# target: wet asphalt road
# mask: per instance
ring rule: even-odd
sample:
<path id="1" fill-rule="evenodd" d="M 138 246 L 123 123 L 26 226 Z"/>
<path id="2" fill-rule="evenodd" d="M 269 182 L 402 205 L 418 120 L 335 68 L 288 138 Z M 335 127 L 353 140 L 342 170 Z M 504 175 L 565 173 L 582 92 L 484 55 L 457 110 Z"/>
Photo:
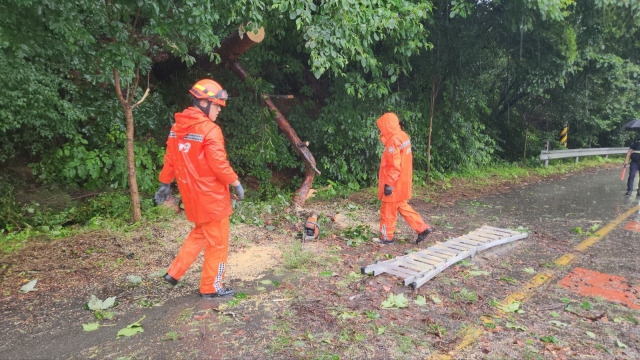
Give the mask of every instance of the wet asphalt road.
<path id="1" fill-rule="evenodd" d="M 507 289 L 483 279 L 481 285 L 493 288 L 492 296 L 501 299 L 503 304 L 522 300 L 525 313 L 514 318 L 529 329 L 525 332 L 488 333 L 480 324 L 458 331 L 459 341 L 449 347 L 449 352 L 434 353 L 429 359 L 557 358 L 640 359 L 640 326 L 611 322 L 622 314 L 640 314 L 640 310 L 634 310 L 614 300 L 602 299 L 603 292 L 584 296 L 557 285 L 568 279 L 577 279 L 575 274 L 603 274 L 605 288 L 614 283 L 612 279 L 622 277 L 623 289 L 636 307 L 640 307 L 640 225 L 634 228 L 636 221 L 640 223 L 640 195 L 626 196 L 626 180 L 620 180 L 620 168 L 596 170 L 551 181 L 545 181 L 501 194 L 456 203 L 466 217 L 465 230 L 470 231 L 483 225 L 522 230 L 529 232 L 529 238 L 492 248 L 477 255 L 473 264 L 482 268 L 503 268 L 502 277 L 518 278 L 519 286 Z M 542 334 L 553 334 L 562 340 L 562 345 L 546 347 L 547 351 L 526 349 L 535 332 Z M 596 304 L 594 309 L 579 315 L 565 311 L 556 319 L 549 316 L 549 309 L 562 309 L 567 298 L 575 306 L 584 302 Z M 578 282 L 591 288 L 591 277 L 577 275 Z M 522 276 L 523 266 L 537 269 L 535 274 Z M 550 325 L 559 319 L 564 322 L 561 329 Z M 498 312 L 489 316 L 494 319 L 509 315 Z M 594 339 L 584 337 L 586 332 L 597 333 Z M 597 315 L 591 321 L 586 314 Z"/>
<path id="2" fill-rule="evenodd" d="M 629 210 L 640 204 L 640 198 L 635 192 L 629 196 L 625 195 L 626 189 L 626 180 L 620 181 L 620 169 L 605 169 L 581 175 L 572 175 L 560 180 L 535 184 L 519 190 L 480 199 L 478 204 L 469 201 L 468 205 L 477 208 L 472 225 L 478 225 L 488 221 L 497 226 L 516 228 L 520 226 L 532 232 L 549 234 L 559 241 L 570 241 L 576 245 L 585 238 L 590 230 L 594 233 L 616 219 Z M 584 267 L 596 271 L 621 275 L 636 283 L 640 281 L 640 232 L 623 229 L 632 221 L 640 221 L 640 211 L 625 218 L 591 247 L 577 256 L 570 267 Z M 577 234 L 577 228 L 581 228 L 583 234 Z M 638 189 L 637 179 L 634 189 Z"/>

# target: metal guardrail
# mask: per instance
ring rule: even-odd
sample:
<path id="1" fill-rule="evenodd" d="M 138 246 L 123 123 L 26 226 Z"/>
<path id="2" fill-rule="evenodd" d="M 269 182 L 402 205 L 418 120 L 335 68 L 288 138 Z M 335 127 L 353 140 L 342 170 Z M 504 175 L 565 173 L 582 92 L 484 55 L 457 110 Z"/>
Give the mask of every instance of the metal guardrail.
<path id="1" fill-rule="evenodd" d="M 620 147 L 618 148 L 594 148 L 578 149 L 556 150 L 542 150 L 540 156 L 540 160 L 545 161 L 545 167 L 549 166 L 548 165 L 548 161 L 552 159 L 567 158 L 574 157 L 577 164 L 579 157 L 590 156 L 598 155 L 608 157 L 608 155 L 621 154 L 626 154 L 629 148 L 624 148 Z"/>

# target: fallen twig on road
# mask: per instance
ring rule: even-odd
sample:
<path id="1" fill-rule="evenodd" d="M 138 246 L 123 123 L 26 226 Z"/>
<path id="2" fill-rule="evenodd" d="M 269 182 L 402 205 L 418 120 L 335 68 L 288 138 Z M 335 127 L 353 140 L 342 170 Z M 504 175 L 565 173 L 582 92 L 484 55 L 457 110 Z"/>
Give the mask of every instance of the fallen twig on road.
<path id="1" fill-rule="evenodd" d="M 236 313 L 228 311 L 224 311 L 214 307 L 212 307 L 212 309 L 220 314 L 225 315 L 231 316 L 235 321 L 240 321 L 236 318 L 237 314 Z"/>
<path id="2" fill-rule="evenodd" d="M 595 316 L 591 316 L 583 315 L 573 311 L 565 309 L 565 311 L 571 313 L 575 315 L 592 321 L 596 321 L 606 316 L 606 312 L 603 312 L 602 314 Z"/>

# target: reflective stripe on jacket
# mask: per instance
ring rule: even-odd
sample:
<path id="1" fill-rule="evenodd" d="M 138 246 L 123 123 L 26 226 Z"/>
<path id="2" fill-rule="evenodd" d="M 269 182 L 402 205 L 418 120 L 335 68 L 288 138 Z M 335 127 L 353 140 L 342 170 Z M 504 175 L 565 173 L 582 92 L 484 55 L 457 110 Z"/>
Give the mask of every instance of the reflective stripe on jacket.
<path id="1" fill-rule="evenodd" d="M 400 128 L 398 117 L 393 113 L 386 113 L 378 119 L 376 123 L 381 133 L 381 140 L 384 145 L 384 150 L 381 157 L 380 170 L 379 168 L 378 198 L 384 202 L 394 202 L 407 200 L 411 198 L 412 192 L 412 163 L 411 142 L 409 136 Z M 393 190 L 392 194 L 388 196 L 384 196 L 384 184 L 392 186 Z"/>
<path id="2" fill-rule="evenodd" d="M 229 185 L 239 178 L 228 162 L 227 154 L 224 145 L 224 140 L 220 127 L 209 119 L 202 111 L 194 107 L 189 107 L 182 112 L 175 114 L 175 122 L 168 137 L 164 165 L 159 177 L 160 182 L 170 184 L 175 178 L 184 204 L 187 219 L 195 223 L 206 223 L 212 221 L 219 221 L 232 214 Z"/>

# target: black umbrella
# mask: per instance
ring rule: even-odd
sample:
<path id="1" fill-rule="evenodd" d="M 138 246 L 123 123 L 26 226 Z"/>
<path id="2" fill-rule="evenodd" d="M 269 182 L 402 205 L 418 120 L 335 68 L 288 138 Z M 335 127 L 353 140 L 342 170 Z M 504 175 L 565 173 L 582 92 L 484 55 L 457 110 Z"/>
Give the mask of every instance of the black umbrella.
<path id="1" fill-rule="evenodd" d="M 640 130 L 640 119 L 635 119 L 623 125 L 622 129 L 625 130 Z"/>

